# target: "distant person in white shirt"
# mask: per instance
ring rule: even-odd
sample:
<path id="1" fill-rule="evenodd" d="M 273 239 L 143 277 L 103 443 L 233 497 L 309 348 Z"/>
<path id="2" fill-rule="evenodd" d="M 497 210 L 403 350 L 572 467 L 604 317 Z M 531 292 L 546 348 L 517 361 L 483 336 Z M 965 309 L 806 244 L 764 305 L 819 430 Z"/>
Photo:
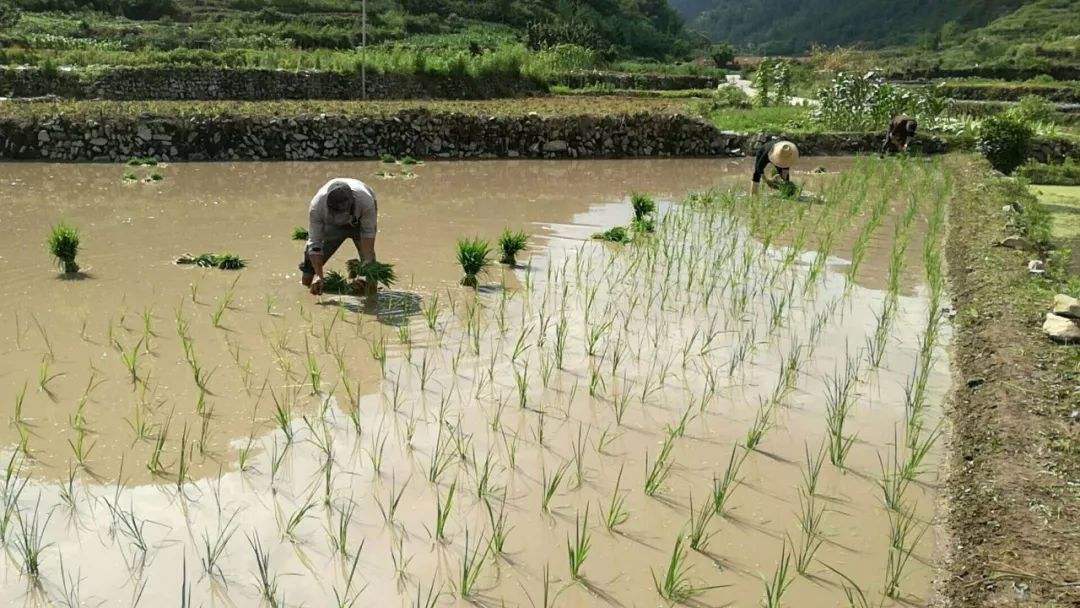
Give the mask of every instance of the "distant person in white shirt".
<path id="1" fill-rule="evenodd" d="M 361 262 L 372 262 L 376 260 L 375 247 L 377 228 L 377 203 L 375 195 L 369 186 L 358 180 L 347 178 L 335 178 L 323 185 L 311 200 L 309 207 L 309 236 L 305 247 L 304 258 L 299 267 L 302 272 L 302 284 L 310 289 L 312 295 L 322 294 L 324 275 L 324 265 L 347 239 L 354 240 Z"/>

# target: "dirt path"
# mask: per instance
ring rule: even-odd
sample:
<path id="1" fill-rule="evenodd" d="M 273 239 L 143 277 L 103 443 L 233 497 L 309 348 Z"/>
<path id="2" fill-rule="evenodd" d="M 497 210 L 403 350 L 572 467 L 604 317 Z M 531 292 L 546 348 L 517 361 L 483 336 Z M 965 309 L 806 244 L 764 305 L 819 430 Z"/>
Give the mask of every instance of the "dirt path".
<path id="1" fill-rule="evenodd" d="M 1028 277 L 1025 253 L 993 246 L 1002 236 L 1006 220 L 1002 206 L 1017 200 L 1026 205 L 1035 201 L 1010 190 L 1007 181 L 988 178 L 983 164 L 962 168 L 952 206 L 946 252 L 957 314 L 954 361 L 957 377 L 950 415 L 953 431 L 951 471 L 948 483 L 951 556 L 943 591 L 948 606 L 1080 606 L 1080 488 L 1080 349 L 1053 345 L 1040 333 L 1041 320 L 1053 291 L 1044 281 Z"/>

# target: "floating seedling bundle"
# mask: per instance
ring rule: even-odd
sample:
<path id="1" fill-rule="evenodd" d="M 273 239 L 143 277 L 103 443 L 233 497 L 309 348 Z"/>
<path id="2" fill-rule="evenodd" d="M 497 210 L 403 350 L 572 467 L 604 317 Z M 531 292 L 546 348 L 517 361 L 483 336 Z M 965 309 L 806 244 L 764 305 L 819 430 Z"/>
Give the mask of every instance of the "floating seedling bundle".
<path id="1" fill-rule="evenodd" d="M 224 270 L 232 270 L 241 269 L 246 266 L 246 261 L 234 254 L 230 253 L 205 253 L 195 256 L 189 254 L 185 254 L 176 258 L 175 263 L 179 265 L 193 265 L 206 268 L 216 268 Z"/>

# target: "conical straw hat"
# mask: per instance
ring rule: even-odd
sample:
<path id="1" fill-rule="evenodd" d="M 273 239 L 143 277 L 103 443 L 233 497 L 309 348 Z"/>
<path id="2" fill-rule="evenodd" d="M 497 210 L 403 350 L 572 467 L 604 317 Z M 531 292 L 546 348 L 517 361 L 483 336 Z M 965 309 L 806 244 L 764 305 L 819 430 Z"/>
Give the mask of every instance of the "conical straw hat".
<path id="1" fill-rule="evenodd" d="M 797 146 L 793 143 L 789 141 L 780 141 L 774 144 L 769 154 L 769 159 L 771 163 L 777 167 L 786 169 L 791 167 L 799 158 L 799 152 Z"/>

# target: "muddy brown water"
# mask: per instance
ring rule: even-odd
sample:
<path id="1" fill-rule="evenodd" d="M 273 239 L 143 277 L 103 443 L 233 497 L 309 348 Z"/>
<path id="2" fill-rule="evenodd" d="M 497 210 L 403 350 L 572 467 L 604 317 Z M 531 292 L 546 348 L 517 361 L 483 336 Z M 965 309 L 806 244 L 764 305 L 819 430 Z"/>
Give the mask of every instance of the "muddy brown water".
<path id="1" fill-rule="evenodd" d="M 718 305 L 687 304 L 678 292 L 665 296 L 621 248 L 590 241 L 591 233 L 630 221 L 629 191 L 653 193 L 667 214 L 690 192 L 747 182 L 749 160 L 674 160 L 434 163 L 410 168 L 364 163 L 183 164 L 159 167 L 163 181 L 125 183 L 119 165 L 0 164 L 0 221 L 9 237 L 0 248 L 1 440 L 30 481 L 13 503 L 28 522 L 38 502 L 48 544 L 37 585 L 29 585 L 17 554 L 4 560 L 0 598 L 10 605 L 73 596 L 92 606 L 177 601 L 185 564 L 194 605 L 260 605 L 254 536 L 266 551 L 283 605 L 332 605 L 336 592 L 370 605 L 411 605 L 433 585 L 440 604 L 542 605 L 545 564 L 558 605 L 662 606 L 651 575 L 662 577 L 674 540 L 702 504 L 774 386 L 784 355 L 813 341 L 816 346 L 757 451 L 748 452 L 725 515 L 712 518 L 707 549 L 687 552 L 691 580 L 712 588 L 693 600 L 704 605 L 757 605 L 787 538 L 799 541 L 798 502 L 806 445 L 815 451 L 823 438 L 826 383 L 874 330 L 899 204 L 876 232 L 856 284 L 847 285 L 841 274 L 860 220 L 841 230 L 819 288 L 786 312 L 782 326 L 769 330 L 767 287 L 738 319 Z M 914 228 L 897 319 L 881 367 L 861 373 L 852 423 L 858 434 L 845 471 L 824 462 L 817 505 L 825 507 L 823 543 L 807 576 L 794 576 L 785 604 L 822 607 L 843 602 L 841 571 L 871 594 L 879 594 L 888 554 L 889 517 L 881 502 L 879 458 L 888 459 L 904 418 L 904 387 L 915 366 L 926 303 L 920 281 L 921 218 Z M 297 284 L 301 244 L 289 239 L 316 187 L 334 176 L 355 176 L 370 182 L 380 197 L 378 257 L 395 264 L 400 281 L 374 311 L 309 296 Z M 924 603 L 931 593 L 938 447 L 906 494 L 922 534 L 901 582 L 905 601 Z M 453 245 L 460 236 L 496 237 L 504 227 L 526 230 L 532 239 L 518 269 L 492 267 L 478 296 L 460 286 Z M 486 559 L 471 599 L 456 594 L 465 544 L 490 539 L 492 525 L 479 487 L 510 522 L 505 555 Z M 44 251 L 43 236 L 58 217 L 80 226 L 82 275 L 60 279 Z M 671 472 L 654 497 L 641 489 L 649 466 L 685 413 L 686 431 L 673 443 Z M 176 255 L 230 250 L 247 260 L 247 269 L 233 272 L 175 266 Z M 588 508 L 592 545 L 579 582 L 569 578 L 565 545 Z M 934 419 L 948 382 L 947 358 L 939 352 L 930 373 L 928 397 Z M 208 388 L 202 400 L 177 333 L 178 319 L 185 325 Z M 629 517 L 615 532 L 602 525 L 617 480 Z M 758 348 L 729 376 L 726 362 L 749 327 Z M 223 530 L 229 540 L 211 576 L 199 558 Z M 444 539 L 435 538 L 436 506 L 456 488 Z M 553 366 L 558 321 L 565 314 L 567 331 L 564 369 Z M 541 509 L 544 482 L 561 469 L 566 473 L 546 512 Z M 346 560 L 331 540 L 345 512 L 349 514 Z M 753 247 L 754 238 L 733 223 L 725 228 L 739 247 Z M 849 169 L 851 159 L 808 159 L 835 172 Z M 291 412 L 290 441 L 275 421 L 275 408 Z M 165 435 L 158 472 L 148 467 L 157 437 Z M 797 277 L 813 260 L 812 250 L 782 275 Z M 440 453 L 451 453 L 436 484 L 428 479 Z M 611 322 L 590 357 L 588 334 Z M 417 307 L 440 309 L 433 332 Z M 808 329 L 820 314 L 828 319 L 815 342 Z M 398 491 L 402 494 L 392 524 L 383 515 Z M 138 353 L 134 383 L 122 357 Z M 387 351 L 385 371 L 371 354 L 382 343 Z M 319 368 L 318 393 L 313 395 L 309 359 Z M 84 467 L 75 465 L 81 418 Z M 779 253 L 755 258 L 762 268 L 777 264 Z M 23 386 L 22 424 L 11 422 Z M 836 177 L 804 176 L 817 189 Z M 781 252 L 791 239 L 779 234 L 772 251 Z M 351 587 L 348 571 L 362 542 Z M 575 453 L 581 451 L 583 478 L 578 480 Z"/>

